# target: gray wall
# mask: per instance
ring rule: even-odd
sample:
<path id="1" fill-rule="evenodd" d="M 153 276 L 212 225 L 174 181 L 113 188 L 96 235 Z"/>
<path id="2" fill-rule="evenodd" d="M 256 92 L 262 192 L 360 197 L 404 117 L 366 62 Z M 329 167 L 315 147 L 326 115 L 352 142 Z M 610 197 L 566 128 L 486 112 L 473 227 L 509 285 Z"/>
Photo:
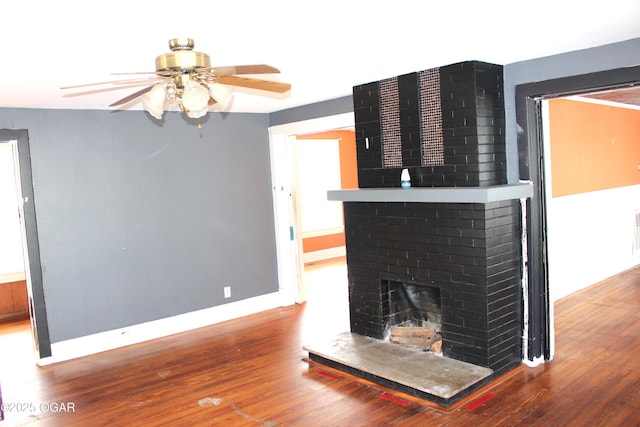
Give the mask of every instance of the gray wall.
<path id="1" fill-rule="evenodd" d="M 278 291 L 268 140 L 268 116 L 264 114 L 210 114 L 203 120 L 201 130 L 177 113 L 167 113 L 163 124 L 159 125 L 143 112 L 12 109 L 0 109 L 0 128 L 29 130 L 43 279 L 50 335 L 52 343 Z M 223 286 L 232 286 L 232 299 L 223 299 Z"/>
<path id="2" fill-rule="evenodd" d="M 353 97 L 350 95 L 334 99 L 283 110 L 275 112 L 269 114 L 269 125 L 273 126 L 291 123 L 318 118 L 346 113 L 353 112 Z"/>
<path id="3" fill-rule="evenodd" d="M 513 184 L 519 180 L 517 143 L 518 125 L 516 121 L 515 88 L 518 85 L 602 71 L 640 65 L 640 38 L 617 43 L 530 60 L 505 65 L 504 70 L 505 108 L 507 151 L 508 181 Z"/>

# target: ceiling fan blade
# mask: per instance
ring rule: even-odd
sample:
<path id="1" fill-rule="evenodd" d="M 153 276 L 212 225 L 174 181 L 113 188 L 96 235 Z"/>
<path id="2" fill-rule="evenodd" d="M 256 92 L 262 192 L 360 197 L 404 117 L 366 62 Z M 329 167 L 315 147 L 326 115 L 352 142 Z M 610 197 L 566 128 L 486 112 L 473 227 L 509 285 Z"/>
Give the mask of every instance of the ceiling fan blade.
<path id="1" fill-rule="evenodd" d="M 151 83 L 155 81 L 160 81 L 165 80 L 159 77 L 156 79 L 147 78 L 129 79 L 100 82 L 83 84 L 61 87 L 60 89 L 66 90 L 67 89 L 72 89 L 112 84 L 115 85 L 141 85 Z M 119 89 L 118 87 L 114 89 Z"/>
<path id="2" fill-rule="evenodd" d="M 165 76 L 181 74 L 183 72 L 176 70 L 161 70 L 163 71 L 159 71 L 137 72 L 123 72 L 111 73 L 111 75 L 155 75 L 159 77 L 165 77 Z"/>
<path id="3" fill-rule="evenodd" d="M 264 64 L 255 64 L 253 65 L 242 65 L 228 66 L 210 67 L 209 69 L 213 71 L 215 75 L 220 76 L 226 75 L 249 74 L 273 74 L 280 73 L 280 70 L 274 67 Z"/>
<path id="4" fill-rule="evenodd" d="M 217 83 L 248 88 L 280 93 L 288 92 L 291 88 L 291 84 L 265 80 L 263 80 L 229 75 L 227 76 L 221 76 L 216 79 Z"/>
<path id="5" fill-rule="evenodd" d="M 154 86 L 155 85 L 151 85 L 147 87 L 133 93 L 109 105 L 111 107 L 122 105 L 134 100 L 135 99 L 145 94 L 151 90 Z"/>
<path id="6" fill-rule="evenodd" d="M 147 82 L 135 84 L 109 87 L 104 88 L 100 88 L 88 90 L 77 92 L 67 93 L 62 96 L 66 98 L 88 95 L 107 92 L 132 88 L 137 88 L 143 85 L 148 85 L 149 83 L 147 80 Z"/>

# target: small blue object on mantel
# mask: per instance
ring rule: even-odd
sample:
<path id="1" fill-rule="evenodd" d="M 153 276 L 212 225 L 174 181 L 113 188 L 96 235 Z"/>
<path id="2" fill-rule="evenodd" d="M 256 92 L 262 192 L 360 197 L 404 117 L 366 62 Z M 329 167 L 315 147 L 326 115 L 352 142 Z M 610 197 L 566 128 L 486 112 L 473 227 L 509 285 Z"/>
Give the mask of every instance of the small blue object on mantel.
<path id="1" fill-rule="evenodd" d="M 411 183 L 409 170 L 406 168 L 402 170 L 401 175 L 401 186 L 404 190 L 405 189 L 411 188 Z"/>

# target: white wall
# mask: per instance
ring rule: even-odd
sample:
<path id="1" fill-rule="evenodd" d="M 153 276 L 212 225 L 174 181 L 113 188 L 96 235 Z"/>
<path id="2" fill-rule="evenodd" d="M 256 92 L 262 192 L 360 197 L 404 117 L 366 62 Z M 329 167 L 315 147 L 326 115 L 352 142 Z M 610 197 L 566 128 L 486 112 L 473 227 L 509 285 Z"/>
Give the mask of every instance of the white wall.
<path id="1" fill-rule="evenodd" d="M 619 273 L 640 263 L 640 254 L 632 255 L 633 238 L 635 227 L 635 212 L 640 210 L 640 185 L 605 190 L 548 199 L 548 244 L 549 276 L 551 295 L 553 301 Z"/>
<path id="2" fill-rule="evenodd" d="M 297 158 L 297 169 L 299 184 L 299 196 L 301 203 L 301 213 L 303 237 L 308 237 L 333 233 L 342 231 L 343 221 L 342 204 L 327 200 L 327 191 L 341 188 L 339 140 L 335 139 L 297 140 L 296 146 Z"/>
<path id="3" fill-rule="evenodd" d="M 18 213 L 18 203 L 17 198 L 12 149 L 9 143 L 0 142 L 0 275 L 24 272 L 24 263 L 23 258 L 21 230 Z"/>

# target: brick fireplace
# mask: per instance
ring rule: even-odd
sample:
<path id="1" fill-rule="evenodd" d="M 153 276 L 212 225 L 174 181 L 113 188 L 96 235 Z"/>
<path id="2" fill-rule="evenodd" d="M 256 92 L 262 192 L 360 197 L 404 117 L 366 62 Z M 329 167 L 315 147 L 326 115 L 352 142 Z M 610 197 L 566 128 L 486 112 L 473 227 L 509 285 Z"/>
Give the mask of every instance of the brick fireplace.
<path id="1" fill-rule="evenodd" d="M 506 201 L 485 203 L 345 202 L 345 219 L 350 308 L 351 332 L 383 340 L 390 321 L 388 281 L 400 282 L 432 287 L 439 289 L 441 304 L 441 325 L 444 355 L 500 372 L 513 367 L 521 361 L 522 314 L 521 310 L 520 201 Z"/>
<path id="2" fill-rule="evenodd" d="M 489 369 L 494 377 L 520 364 L 522 359 L 522 258 L 521 199 L 531 196 L 531 187 L 527 184 L 508 185 L 506 181 L 502 66 L 470 61 L 356 86 L 353 90 L 359 189 L 329 192 L 329 200 L 343 200 L 345 224 L 351 334 L 381 340 L 397 319 L 393 291 L 399 283 L 409 286 L 414 297 L 426 297 L 416 305 L 431 305 L 436 294 L 440 306 L 439 318 L 445 357 Z M 412 189 L 399 189 L 401 170 L 410 169 Z"/>

